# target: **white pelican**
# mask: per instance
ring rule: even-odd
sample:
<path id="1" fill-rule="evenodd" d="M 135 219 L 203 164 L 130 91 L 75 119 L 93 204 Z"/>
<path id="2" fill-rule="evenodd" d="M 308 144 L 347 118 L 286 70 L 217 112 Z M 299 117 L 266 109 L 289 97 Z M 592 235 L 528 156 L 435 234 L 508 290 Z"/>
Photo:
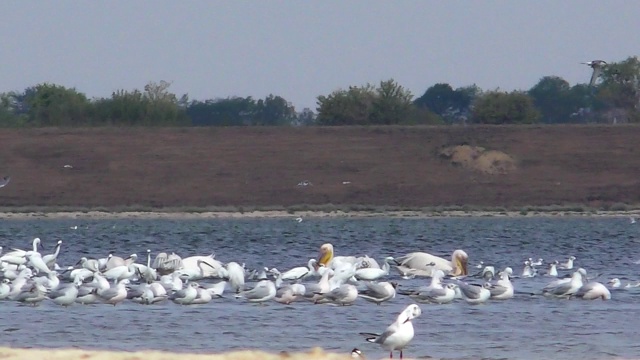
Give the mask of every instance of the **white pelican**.
<path id="1" fill-rule="evenodd" d="M 449 260 L 423 252 L 413 252 L 395 259 L 398 265 L 398 269 L 402 272 L 413 272 L 414 275 L 421 276 L 431 276 L 435 270 L 441 270 L 446 274 L 454 276 L 463 276 L 468 275 L 468 271 L 467 267 L 468 257 L 467 253 L 462 250 L 458 249 L 452 252 L 451 260 Z"/>
<path id="2" fill-rule="evenodd" d="M 605 61 L 601 60 L 595 60 L 587 62 L 583 62 L 581 63 L 587 65 L 593 69 L 592 75 L 589 84 L 589 86 L 593 86 L 601 74 L 603 69 L 607 64 Z"/>
<path id="3" fill-rule="evenodd" d="M 596 299 L 609 300 L 611 299 L 611 294 L 609 290 L 602 284 L 598 282 L 591 282 L 581 286 L 579 290 L 575 294 L 574 296 L 586 300 L 592 300 Z"/>
<path id="4" fill-rule="evenodd" d="M 220 261 L 214 259 L 214 254 L 206 256 L 193 256 L 185 258 L 181 260 L 182 264 L 182 268 L 178 270 L 189 272 L 197 269 L 201 267 L 201 262 L 207 265 L 201 268 L 203 278 L 214 277 L 221 277 L 221 272 L 224 272 L 224 267 Z"/>
<path id="5" fill-rule="evenodd" d="M 414 337 L 414 330 L 411 320 L 420 316 L 421 314 L 421 308 L 416 304 L 411 304 L 399 314 L 395 322 L 390 325 L 382 334 L 362 333 L 360 334 L 366 337 L 366 341 L 379 344 L 385 349 L 390 352 L 390 358 L 393 358 L 393 351 L 398 350 L 400 351 L 400 358 L 403 358 L 403 350 Z"/>
<path id="6" fill-rule="evenodd" d="M 320 248 L 320 254 L 316 263 L 314 267 L 324 266 L 335 270 L 339 267 L 345 264 L 350 264 L 348 265 L 356 264 L 357 260 L 356 256 L 334 256 L 334 246 L 330 243 L 324 243 Z"/>

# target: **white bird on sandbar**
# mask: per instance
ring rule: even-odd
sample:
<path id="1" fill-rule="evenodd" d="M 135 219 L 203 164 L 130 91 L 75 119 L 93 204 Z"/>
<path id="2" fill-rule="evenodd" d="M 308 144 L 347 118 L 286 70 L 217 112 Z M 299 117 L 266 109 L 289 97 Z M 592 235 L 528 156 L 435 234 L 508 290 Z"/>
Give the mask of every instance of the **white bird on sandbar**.
<path id="1" fill-rule="evenodd" d="M 405 255 L 398 258 L 394 259 L 399 270 L 404 273 L 412 273 L 417 276 L 432 276 L 433 272 L 437 270 L 442 270 L 446 275 L 459 276 L 466 276 L 468 273 L 467 265 L 468 261 L 468 256 L 466 252 L 460 249 L 456 249 L 451 256 L 451 260 L 449 260 L 423 252 L 413 252 Z"/>
<path id="2" fill-rule="evenodd" d="M 393 358 L 393 351 L 399 350 L 401 360 L 403 357 L 403 350 L 410 342 L 414 336 L 414 329 L 411 321 L 421 315 L 421 308 L 416 304 L 411 304 L 402 311 L 398 316 L 395 322 L 390 325 L 382 334 L 364 333 L 359 333 L 364 336 L 365 336 L 367 341 L 373 343 L 380 344 L 382 348 L 390 352 L 390 358 Z"/>

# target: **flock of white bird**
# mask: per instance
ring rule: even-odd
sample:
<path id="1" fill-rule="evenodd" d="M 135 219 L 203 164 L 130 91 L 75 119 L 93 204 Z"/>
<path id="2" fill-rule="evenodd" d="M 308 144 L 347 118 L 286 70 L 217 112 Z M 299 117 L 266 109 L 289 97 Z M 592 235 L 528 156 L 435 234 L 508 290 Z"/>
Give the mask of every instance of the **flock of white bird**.
<path id="1" fill-rule="evenodd" d="M 181 257 L 174 253 L 159 253 L 152 259 L 151 251 L 147 250 L 146 261 L 139 264 L 136 253 L 124 258 L 110 254 L 103 258 L 82 258 L 73 266 L 64 267 L 57 264 L 63 241 L 58 241 L 53 253 L 44 255 L 39 252 L 42 246 L 40 238 L 34 238 L 31 250 L 12 249 L 0 255 L 0 272 L 3 279 L 0 285 L 0 299 L 36 305 L 45 300 L 61 305 L 106 303 L 114 306 L 126 300 L 147 305 L 170 301 L 182 305 L 205 304 L 231 290 L 236 298 L 253 303 L 275 302 L 285 304 L 301 301 L 317 304 L 351 305 L 359 298 L 379 305 L 394 298 L 398 294 L 408 296 L 416 303 L 435 304 L 447 304 L 459 299 L 470 304 L 479 304 L 492 300 L 504 300 L 512 298 L 516 293 L 511 278 L 528 278 L 540 275 L 554 277 L 538 294 L 526 294 L 558 298 L 611 299 L 611 293 L 605 285 L 587 278 L 587 272 L 582 268 L 574 269 L 575 256 L 561 264 L 556 261 L 549 263 L 547 271 L 537 269 L 545 264 L 542 259 L 525 261 L 522 273 L 518 275 L 509 267 L 496 273 L 493 266 L 476 265 L 477 274 L 469 274 L 467 253 L 456 249 L 449 260 L 423 252 L 413 252 L 397 258 L 386 257 L 381 264 L 369 256 L 335 256 L 333 244 L 321 245 L 319 257 L 308 260 L 307 266 L 296 267 L 282 272 L 275 268 L 250 271 L 237 262 L 222 263 L 212 255 Z M 414 303 L 401 312 L 396 321 L 381 334 L 362 333 L 368 340 L 378 344 L 391 353 L 402 350 L 414 337 L 411 320 L 421 315 L 420 307 Z M 386 281 L 392 270 L 404 279 L 423 276 L 431 279 L 428 285 L 414 289 L 398 289 L 396 281 Z M 613 288 L 638 286 L 640 283 L 623 285 L 619 279 L 612 279 L 608 284 Z M 559 270 L 567 273 L 567 277 L 557 278 Z M 354 349 L 353 356 L 363 356 L 358 349 Z M 254 284 L 250 289 L 247 285 L 250 281 Z"/>

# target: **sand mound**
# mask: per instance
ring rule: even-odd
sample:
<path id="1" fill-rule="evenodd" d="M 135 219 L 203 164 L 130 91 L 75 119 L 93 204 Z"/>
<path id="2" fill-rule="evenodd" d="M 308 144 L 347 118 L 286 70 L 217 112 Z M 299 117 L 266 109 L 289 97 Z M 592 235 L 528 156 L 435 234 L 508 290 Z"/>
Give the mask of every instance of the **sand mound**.
<path id="1" fill-rule="evenodd" d="M 448 160 L 454 165 L 488 174 L 504 174 L 516 169 L 516 161 L 510 156 L 503 152 L 495 150 L 486 150 L 485 148 L 466 145 L 459 145 L 444 148 L 439 153 L 440 156 Z"/>

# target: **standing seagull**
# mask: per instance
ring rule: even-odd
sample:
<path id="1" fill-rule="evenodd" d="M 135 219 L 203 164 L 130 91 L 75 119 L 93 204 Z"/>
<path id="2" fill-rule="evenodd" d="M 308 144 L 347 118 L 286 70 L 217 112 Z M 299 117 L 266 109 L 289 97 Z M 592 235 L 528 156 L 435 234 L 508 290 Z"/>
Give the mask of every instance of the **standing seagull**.
<path id="1" fill-rule="evenodd" d="M 581 63 L 587 65 L 593 69 L 593 71 L 589 85 L 590 87 L 594 85 L 597 79 L 601 74 L 603 69 L 607 64 L 605 61 L 601 60 L 592 60 L 594 61 L 585 62 Z"/>
<path id="2" fill-rule="evenodd" d="M 421 308 L 416 304 L 411 304 L 399 314 L 395 322 L 388 327 L 382 335 L 367 333 L 361 333 L 361 335 L 366 336 L 367 341 L 379 344 L 386 350 L 390 351 L 390 358 L 393 358 L 393 350 L 400 350 L 400 359 L 403 359 L 403 348 L 414 338 L 414 330 L 411 320 L 421 315 Z"/>

